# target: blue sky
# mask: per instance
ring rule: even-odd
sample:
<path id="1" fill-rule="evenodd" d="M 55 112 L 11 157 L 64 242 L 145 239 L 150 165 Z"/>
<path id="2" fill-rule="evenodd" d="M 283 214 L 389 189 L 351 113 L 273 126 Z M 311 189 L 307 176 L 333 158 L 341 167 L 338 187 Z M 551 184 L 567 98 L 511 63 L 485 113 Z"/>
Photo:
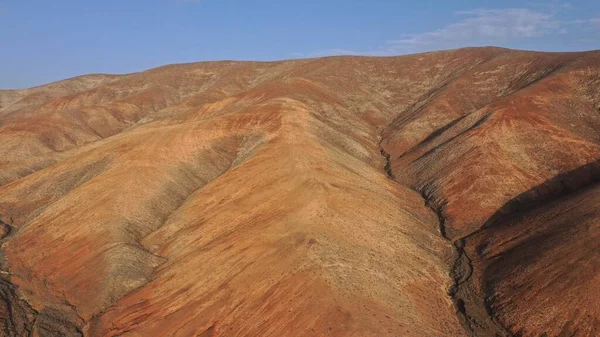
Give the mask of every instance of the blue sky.
<path id="1" fill-rule="evenodd" d="M 395 55 L 468 46 L 493 45 L 522 49 L 550 51 L 567 51 L 600 49 L 600 0 L 563 1 L 435 1 L 431 0 L 409 1 L 377 0 L 270 0 L 119 0 L 88 1 L 72 0 L 0 0 L 0 88 L 24 88 L 87 73 L 128 73 L 172 63 L 225 59 L 246 60 L 271 60 L 344 54 Z"/>

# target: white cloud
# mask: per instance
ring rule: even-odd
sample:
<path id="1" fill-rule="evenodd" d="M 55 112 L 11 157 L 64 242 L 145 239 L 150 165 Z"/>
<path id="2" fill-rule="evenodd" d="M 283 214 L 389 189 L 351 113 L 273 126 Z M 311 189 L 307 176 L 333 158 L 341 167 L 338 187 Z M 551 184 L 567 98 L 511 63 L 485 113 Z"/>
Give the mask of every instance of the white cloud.
<path id="1" fill-rule="evenodd" d="M 537 1 L 530 1 L 532 2 L 527 2 L 524 4 L 528 7 L 533 7 L 549 9 L 556 10 L 567 9 L 572 8 L 572 4 L 568 2 L 552 1 L 548 2 L 548 1 L 543 2 Z"/>
<path id="2" fill-rule="evenodd" d="M 565 21 L 559 19 L 560 11 L 572 7 L 568 2 L 539 2 L 529 3 L 530 8 L 478 9 L 460 11 L 453 14 L 458 18 L 455 22 L 436 30 L 421 33 L 405 34 L 399 39 L 387 41 L 379 47 L 363 51 L 340 49 L 332 49 L 306 54 L 296 54 L 300 57 L 317 57 L 333 55 L 374 55 L 379 56 L 403 54 L 471 46 L 492 45 L 506 46 L 517 40 L 542 38 L 553 34 L 565 36 L 566 34 L 579 33 L 581 39 L 590 35 L 583 32 L 591 27 L 600 28 L 600 17 L 589 19 L 577 19 Z"/>
<path id="3" fill-rule="evenodd" d="M 432 48 L 438 49 L 459 47 L 469 45 L 492 44 L 500 43 L 515 39 L 540 37 L 561 30 L 561 24 L 552 14 L 523 8 L 512 8 L 508 9 L 477 9 L 455 13 L 465 18 L 440 29 L 430 32 L 415 34 L 407 34 L 402 39 L 387 41 L 387 50 L 394 52 L 409 52 Z"/>

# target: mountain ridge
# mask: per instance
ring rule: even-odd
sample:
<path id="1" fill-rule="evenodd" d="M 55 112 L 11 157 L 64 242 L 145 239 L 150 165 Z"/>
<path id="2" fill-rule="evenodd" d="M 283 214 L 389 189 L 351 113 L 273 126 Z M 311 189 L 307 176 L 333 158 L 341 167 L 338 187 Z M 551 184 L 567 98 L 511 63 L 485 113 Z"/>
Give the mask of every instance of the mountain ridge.
<path id="1" fill-rule="evenodd" d="M 0 92 L 0 213 L 13 229 L 2 243 L 4 280 L 0 318 L 4 317 L 5 334 L 113 336 L 303 336 L 409 336 L 560 335 L 593 336 L 598 330 L 600 308 L 584 300 L 596 297 L 598 219 L 592 211 L 594 199 L 562 199 L 523 220 L 506 219 L 503 227 L 486 224 L 511 200 L 560 175 L 600 160 L 600 51 L 573 53 L 543 53 L 494 48 L 469 48 L 385 58 L 349 56 L 269 62 L 216 62 L 170 65 L 132 74 L 68 80 L 30 89 L 28 94 Z M 538 218 L 565 209 L 578 211 L 584 225 L 561 218 L 538 227 L 539 235 L 550 237 L 539 251 L 527 245 L 505 248 L 513 233 L 528 233 Z M 587 268 L 555 257 L 562 252 L 572 252 Z M 552 233 L 564 233 L 570 225 L 578 242 L 569 243 Z M 564 303 L 564 310 L 547 313 L 542 297 L 553 303 Z M 30 306 L 17 313 L 11 311 L 19 300 Z M 463 270 L 461 256 L 468 256 L 472 271 Z M 525 299 L 536 304 L 529 313 Z M 482 255 L 484 246 L 496 255 Z"/>

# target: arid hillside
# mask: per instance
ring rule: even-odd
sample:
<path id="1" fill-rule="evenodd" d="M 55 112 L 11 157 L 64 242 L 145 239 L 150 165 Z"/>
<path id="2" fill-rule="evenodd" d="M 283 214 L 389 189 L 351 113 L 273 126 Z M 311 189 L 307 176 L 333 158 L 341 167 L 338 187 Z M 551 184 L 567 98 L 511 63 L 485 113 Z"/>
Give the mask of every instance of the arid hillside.
<path id="1" fill-rule="evenodd" d="M 0 91 L 0 234 L 2 244 L 0 286 L 0 336 L 261 336 L 432 336 L 600 336 L 600 51 L 573 53 L 542 53 L 493 48 L 471 48 L 395 57 L 338 57 L 271 62 L 212 62 L 172 65 L 128 75 L 88 75 L 25 90 Z"/>

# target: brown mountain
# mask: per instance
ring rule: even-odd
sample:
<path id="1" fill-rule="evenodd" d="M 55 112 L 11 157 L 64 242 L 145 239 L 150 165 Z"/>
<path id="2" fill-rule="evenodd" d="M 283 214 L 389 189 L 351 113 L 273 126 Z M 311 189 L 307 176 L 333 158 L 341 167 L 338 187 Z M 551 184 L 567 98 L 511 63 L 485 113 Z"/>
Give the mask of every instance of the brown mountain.
<path id="1" fill-rule="evenodd" d="M 0 91 L 0 200 L 2 251 L 0 290 L 0 336 L 575 336 L 600 336 L 600 51 L 576 53 L 541 53 L 492 48 L 472 48 L 387 58 L 339 57 L 272 62 L 212 62 L 172 65 L 128 75 L 88 75 L 26 90 Z"/>

